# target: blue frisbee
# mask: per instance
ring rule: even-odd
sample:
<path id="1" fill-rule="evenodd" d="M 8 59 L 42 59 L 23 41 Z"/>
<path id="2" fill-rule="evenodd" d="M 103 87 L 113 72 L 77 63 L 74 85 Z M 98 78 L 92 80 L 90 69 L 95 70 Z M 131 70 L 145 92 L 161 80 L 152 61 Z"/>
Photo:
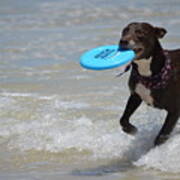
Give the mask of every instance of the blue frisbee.
<path id="1" fill-rule="evenodd" d="M 84 68 L 94 70 L 104 70 L 113 68 L 124 65 L 131 61 L 135 58 L 135 52 L 132 50 L 126 50 L 120 49 L 118 45 L 109 45 L 105 46 L 101 46 L 88 51 L 83 54 L 80 59 L 80 63 Z"/>

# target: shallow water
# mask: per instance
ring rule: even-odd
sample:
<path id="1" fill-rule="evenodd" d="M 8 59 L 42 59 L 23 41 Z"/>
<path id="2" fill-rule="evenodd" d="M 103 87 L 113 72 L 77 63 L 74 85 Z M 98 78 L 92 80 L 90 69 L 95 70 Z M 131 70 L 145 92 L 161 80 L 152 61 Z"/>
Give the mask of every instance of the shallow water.
<path id="1" fill-rule="evenodd" d="M 85 50 L 101 45 L 118 43 L 121 31 L 126 24 L 132 21 L 146 21 L 167 28 L 168 34 L 162 41 L 164 48 L 176 48 L 180 45 L 179 27 L 180 29 L 179 10 L 179 0 L 169 1 L 165 0 L 144 2 L 127 0 L 123 1 L 115 0 L 111 1 L 99 0 L 80 1 L 70 0 L 65 1 L 51 0 L 29 0 L 25 1 L 19 0 L 5 0 L 0 2 L 0 31 L 1 35 L 0 42 L 0 116 L 0 179 L 14 180 L 55 179 L 107 179 L 127 180 L 134 179 L 157 179 L 179 179 L 180 171 L 180 134 L 180 125 L 178 124 L 169 140 L 162 146 L 153 149 L 153 141 L 162 125 L 166 112 L 147 107 L 144 103 L 133 116 L 132 121 L 139 129 L 138 134 L 133 137 L 123 133 L 119 125 L 119 119 L 124 109 L 129 93 L 127 85 L 128 73 L 121 78 L 115 78 L 121 68 L 98 72 L 88 71 L 79 66 L 79 57 Z"/>

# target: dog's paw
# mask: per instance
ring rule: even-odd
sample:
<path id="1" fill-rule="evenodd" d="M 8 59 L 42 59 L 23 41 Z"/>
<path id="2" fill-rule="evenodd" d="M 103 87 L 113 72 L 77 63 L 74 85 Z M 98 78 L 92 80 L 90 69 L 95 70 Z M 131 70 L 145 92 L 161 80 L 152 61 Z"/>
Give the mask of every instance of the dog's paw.
<path id="1" fill-rule="evenodd" d="M 169 137 L 168 135 L 161 135 L 157 137 L 154 143 L 155 146 L 157 146 L 161 145 L 166 142 Z"/>
<path id="2" fill-rule="evenodd" d="M 135 135 L 137 132 L 138 131 L 136 127 L 130 124 L 127 125 L 122 127 L 122 130 L 127 133 L 133 135 Z"/>

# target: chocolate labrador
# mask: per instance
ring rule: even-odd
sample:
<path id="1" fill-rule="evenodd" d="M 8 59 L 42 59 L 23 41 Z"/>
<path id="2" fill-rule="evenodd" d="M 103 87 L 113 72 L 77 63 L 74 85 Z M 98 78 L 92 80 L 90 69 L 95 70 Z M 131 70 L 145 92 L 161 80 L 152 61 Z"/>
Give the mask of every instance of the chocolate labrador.
<path id="1" fill-rule="evenodd" d="M 163 28 L 153 26 L 147 23 L 132 23 L 125 27 L 122 32 L 122 36 L 119 43 L 120 48 L 127 49 L 131 49 L 135 51 L 136 57 L 131 64 L 132 68 L 129 80 L 129 86 L 131 94 L 128 100 L 124 113 L 120 119 L 120 123 L 124 132 L 131 134 L 136 134 L 137 128 L 129 122 L 131 116 L 140 105 L 143 100 L 149 105 L 156 108 L 163 109 L 167 111 L 167 116 L 163 125 L 160 131 L 155 140 L 155 145 L 159 145 L 163 143 L 167 140 L 175 125 L 180 115 L 180 50 L 164 50 L 161 45 L 159 39 L 164 37 L 167 31 Z"/>

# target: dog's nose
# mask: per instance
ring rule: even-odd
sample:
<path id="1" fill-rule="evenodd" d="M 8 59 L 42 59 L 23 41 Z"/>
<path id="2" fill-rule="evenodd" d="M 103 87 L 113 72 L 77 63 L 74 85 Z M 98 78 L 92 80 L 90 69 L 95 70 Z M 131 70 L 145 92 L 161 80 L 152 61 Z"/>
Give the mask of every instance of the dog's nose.
<path id="1" fill-rule="evenodd" d="M 123 39 L 121 39 L 119 44 L 120 46 L 124 46 L 128 45 L 128 41 Z"/>
<path id="2" fill-rule="evenodd" d="M 119 43 L 119 49 L 127 49 L 128 45 L 128 41 L 124 39 L 121 39 Z"/>

